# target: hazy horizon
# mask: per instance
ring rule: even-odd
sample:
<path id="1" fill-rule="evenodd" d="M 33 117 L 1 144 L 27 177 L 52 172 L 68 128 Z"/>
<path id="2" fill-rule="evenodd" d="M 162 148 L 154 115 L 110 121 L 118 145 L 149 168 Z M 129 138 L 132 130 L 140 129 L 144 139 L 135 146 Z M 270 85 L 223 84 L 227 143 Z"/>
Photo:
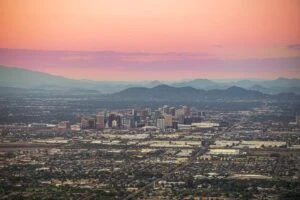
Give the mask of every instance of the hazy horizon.
<path id="1" fill-rule="evenodd" d="M 54 0 L 36 1 L 32 0 L 24 1 L 15 0 L 7 1 L 0 0 L 0 65 L 14 66 L 71 78 L 80 79 L 118 81 L 155 80 L 176 80 L 202 78 L 207 79 L 275 79 L 279 77 L 300 78 L 300 0 L 254 0 L 242 1 L 238 0 L 186 1 L 180 0 L 175 3 L 170 0 L 136 1 L 132 0 L 124 1 L 88 1 Z"/>
<path id="2" fill-rule="evenodd" d="M 0 199 L 102 199 L 106 200 L 219 199 L 227 200 L 244 199 L 300 199 L 300 14 L 300 0 L 0 0 Z"/>
<path id="3" fill-rule="evenodd" d="M 225 83 L 241 81 L 245 80 L 250 81 L 258 81 L 256 82 L 263 81 L 269 81 L 276 80 L 282 78 L 292 80 L 292 79 L 296 79 L 300 80 L 300 78 L 296 77 L 290 77 L 292 78 L 287 77 L 279 76 L 275 78 L 268 79 L 250 78 L 239 78 L 235 79 L 231 78 L 219 79 L 212 79 L 200 77 L 190 78 L 183 78 L 171 80 L 148 79 L 142 80 L 106 80 L 102 79 L 96 80 L 97 79 L 77 78 L 69 77 L 62 75 L 58 74 L 54 74 L 47 72 L 39 71 L 32 69 L 23 68 L 19 66 L 11 66 L 1 65 L 0 63 L 0 67 L 24 70 L 32 72 L 42 73 L 50 75 L 64 78 L 74 80 L 85 81 L 106 82 L 124 83 L 125 84 L 130 83 L 149 82 L 153 82 L 157 81 L 162 83 L 163 84 L 175 83 L 186 82 L 196 80 L 209 80 L 218 83 Z"/>
<path id="4" fill-rule="evenodd" d="M 0 65 L 8 67 L 15 67 L 40 72 L 44 72 L 50 74 L 79 80 L 84 79 L 96 81 L 150 81 L 154 80 L 165 81 L 179 81 L 195 79 L 224 80 L 235 80 L 250 79 L 273 80 L 280 77 L 291 78 L 300 78 L 300 69 L 298 66 L 300 63 L 300 57 L 271 58 L 253 59 L 239 59 L 225 60 L 214 58 L 207 58 L 199 59 L 198 54 L 186 52 L 172 52 L 158 53 L 136 52 L 93 51 L 65 51 L 14 49 L 0 48 Z M 129 59 L 149 58 L 154 56 L 161 57 L 162 60 L 145 62 L 135 61 Z M 173 60 L 163 60 L 171 56 Z M 122 67 L 116 67 L 117 65 Z M 184 66 L 189 65 L 189 67 Z"/>

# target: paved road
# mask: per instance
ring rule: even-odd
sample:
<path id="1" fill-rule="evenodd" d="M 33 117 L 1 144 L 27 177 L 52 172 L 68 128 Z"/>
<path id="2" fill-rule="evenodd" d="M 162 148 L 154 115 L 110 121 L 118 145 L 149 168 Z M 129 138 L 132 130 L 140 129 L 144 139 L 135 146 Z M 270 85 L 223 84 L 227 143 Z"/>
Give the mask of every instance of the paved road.
<path id="1" fill-rule="evenodd" d="M 187 162 L 183 163 L 176 167 L 172 169 L 166 174 L 162 177 L 154 180 L 143 187 L 141 188 L 137 191 L 129 195 L 122 200 L 127 200 L 131 199 L 135 197 L 142 192 L 147 189 L 153 186 L 155 182 L 157 182 L 163 180 L 164 180 L 175 171 L 184 169 L 186 166 L 197 159 L 197 157 L 203 155 L 206 151 L 207 153 L 208 147 L 204 147 L 200 149 L 194 156 L 190 157 L 190 158 Z"/>
<path id="2" fill-rule="evenodd" d="M 143 187 L 141 188 L 137 191 L 131 194 L 124 198 L 122 199 L 125 200 L 129 200 L 134 198 L 142 192 L 149 188 L 153 186 L 155 182 L 157 182 L 161 180 L 164 180 L 175 171 L 184 169 L 185 167 L 197 159 L 197 157 L 201 156 L 202 155 L 208 151 L 208 145 L 206 144 L 205 146 L 198 150 L 198 152 L 190 158 L 187 162 L 180 165 L 176 167 L 171 170 L 166 174 L 162 177 L 154 180 Z M 215 136 L 213 139 L 215 140 L 226 132 L 232 130 L 234 126 L 233 126 L 226 129 L 215 135 Z"/>

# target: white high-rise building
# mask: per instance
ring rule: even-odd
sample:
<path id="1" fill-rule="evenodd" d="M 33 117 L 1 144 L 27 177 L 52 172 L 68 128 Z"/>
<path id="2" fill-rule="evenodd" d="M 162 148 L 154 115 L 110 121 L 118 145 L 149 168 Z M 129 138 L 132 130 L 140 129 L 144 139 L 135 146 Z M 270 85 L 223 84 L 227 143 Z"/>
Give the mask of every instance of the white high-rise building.
<path id="1" fill-rule="evenodd" d="M 165 129 L 165 120 L 163 119 L 157 119 L 157 128 L 163 130 Z"/>

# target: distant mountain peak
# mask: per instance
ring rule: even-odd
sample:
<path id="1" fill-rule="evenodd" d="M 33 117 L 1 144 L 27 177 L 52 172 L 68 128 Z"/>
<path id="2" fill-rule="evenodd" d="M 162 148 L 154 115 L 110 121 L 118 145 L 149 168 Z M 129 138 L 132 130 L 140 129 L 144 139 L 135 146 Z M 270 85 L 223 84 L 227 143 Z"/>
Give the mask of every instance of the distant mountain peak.
<path id="1" fill-rule="evenodd" d="M 174 88 L 166 84 L 161 84 L 159 85 L 158 85 L 152 88 L 155 89 L 153 88 L 160 89 L 164 89 L 168 88 L 166 89 Z"/>
<path id="2" fill-rule="evenodd" d="M 234 86 L 229 87 L 227 90 L 236 91 L 248 91 L 246 89 L 239 87 L 234 85 Z"/>
<path id="3" fill-rule="evenodd" d="M 100 91 L 103 93 L 112 93 L 124 90 L 124 89 L 138 86 L 142 86 L 146 88 L 164 88 L 164 90 L 175 90 L 172 87 L 180 88 L 180 91 L 188 90 L 191 92 L 196 89 L 199 90 L 223 90 L 227 88 L 231 90 L 239 90 L 240 92 L 243 90 L 235 88 L 236 87 L 230 88 L 233 86 L 262 92 L 268 94 L 275 94 L 292 91 L 300 95 L 300 79 L 293 79 L 282 77 L 280 77 L 274 80 L 248 80 L 246 79 L 238 81 L 224 82 L 218 82 L 206 79 L 200 78 L 189 80 L 185 80 L 181 82 L 166 82 L 167 84 L 158 80 L 137 82 L 115 81 L 106 81 L 88 80 L 84 79 L 80 80 L 72 79 L 61 76 L 53 75 L 47 73 L 34 71 L 26 69 L 14 67 L 0 66 L 0 87 L 10 87 L 34 89 L 63 89 L 74 88 Z M 262 87 L 258 87 L 259 84 Z"/>
<path id="4" fill-rule="evenodd" d="M 161 85 L 165 84 L 157 80 L 153 80 L 155 81 L 151 81 L 147 84 L 151 87 L 154 87 L 160 85 Z"/>
<path id="5" fill-rule="evenodd" d="M 194 101 L 209 100 L 230 99 L 255 100 L 264 98 L 268 96 L 262 93 L 255 91 L 247 90 L 237 86 L 233 86 L 227 89 L 221 90 L 208 90 L 208 91 L 196 89 L 191 87 L 174 87 L 167 85 L 163 84 L 149 89 L 147 88 L 130 88 L 114 94 L 110 96 L 113 99 L 118 99 L 140 101 L 147 101 L 151 100 L 164 101 Z"/>
<path id="6" fill-rule="evenodd" d="M 154 80 L 149 82 L 151 84 L 156 84 L 160 85 L 163 84 L 163 83 L 157 80 Z"/>

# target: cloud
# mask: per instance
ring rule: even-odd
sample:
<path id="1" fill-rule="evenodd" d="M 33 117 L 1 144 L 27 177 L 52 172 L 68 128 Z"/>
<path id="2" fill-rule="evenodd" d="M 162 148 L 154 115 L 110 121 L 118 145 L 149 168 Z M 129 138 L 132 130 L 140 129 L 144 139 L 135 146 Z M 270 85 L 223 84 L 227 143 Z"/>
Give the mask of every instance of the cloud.
<path id="1" fill-rule="evenodd" d="M 220 45 L 216 44 L 218 45 L 213 45 L 213 47 L 219 48 L 223 48 L 223 45 Z"/>
<path id="2" fill-rule="evenodd" d="M 141 79 L 150 76 L 154 79 L 157 77 L 170 77 L 173 73 L 172 77 L 178 77 L 177 79 L 204 74 L 208 77 L 217 77 L 232 78 L 233 75 L 237 76 L 241 75 L 251 77 L 263 78 L 268 76 L 279 77 L 277 76 L 300 77 L 300 57 L 286 57 L 259 59 L 258 58 L 248 59 L 222 59 L 206 53 L 170 52 L 161 53 L 133 52 L 96 51 L 45 51 L 31 50 L 9 49 L 0 49 L 0 65 L 13 66 L 39 71 L 58 74 L 64 73 L 71 77 L 79 76 L 83 78 L 100 79 L 113 77 L 117 74 L 126 72 L 127 77 L 130 73 L 130 78 L 136 76 Z M 126 77 L 119 75 L 120 80 L 124 80 Z"/>
<path id="3" fill-rule="evenodd" d="M 288 48 L 292 50 L 300 50 L 300 44 L 292 44 L 288 45 Z"/>
<path id="4" fill-rule="evenodd" d="M 0 64 L 5 64 L 30 67 L 36 67 L 40 68 L 44 66 L 51 67 L 80 68 L 92 68 L 115 67 L 120 66 L 129 68 L 132 67 L 145 68 L 140 65 L 144 65 L 147 67 L 148 64 L 162 63 L 168 61 L 174 61 L 195 60 L 212 58 L 213 56 L 207 53 L 203 52 L 198 53 L 182 52 L 164 52 L 160 53 L 146 52 L 126 52 L 104 51 L 50 51 L 34 50 L 12 49 L 0 49 Z"/>

